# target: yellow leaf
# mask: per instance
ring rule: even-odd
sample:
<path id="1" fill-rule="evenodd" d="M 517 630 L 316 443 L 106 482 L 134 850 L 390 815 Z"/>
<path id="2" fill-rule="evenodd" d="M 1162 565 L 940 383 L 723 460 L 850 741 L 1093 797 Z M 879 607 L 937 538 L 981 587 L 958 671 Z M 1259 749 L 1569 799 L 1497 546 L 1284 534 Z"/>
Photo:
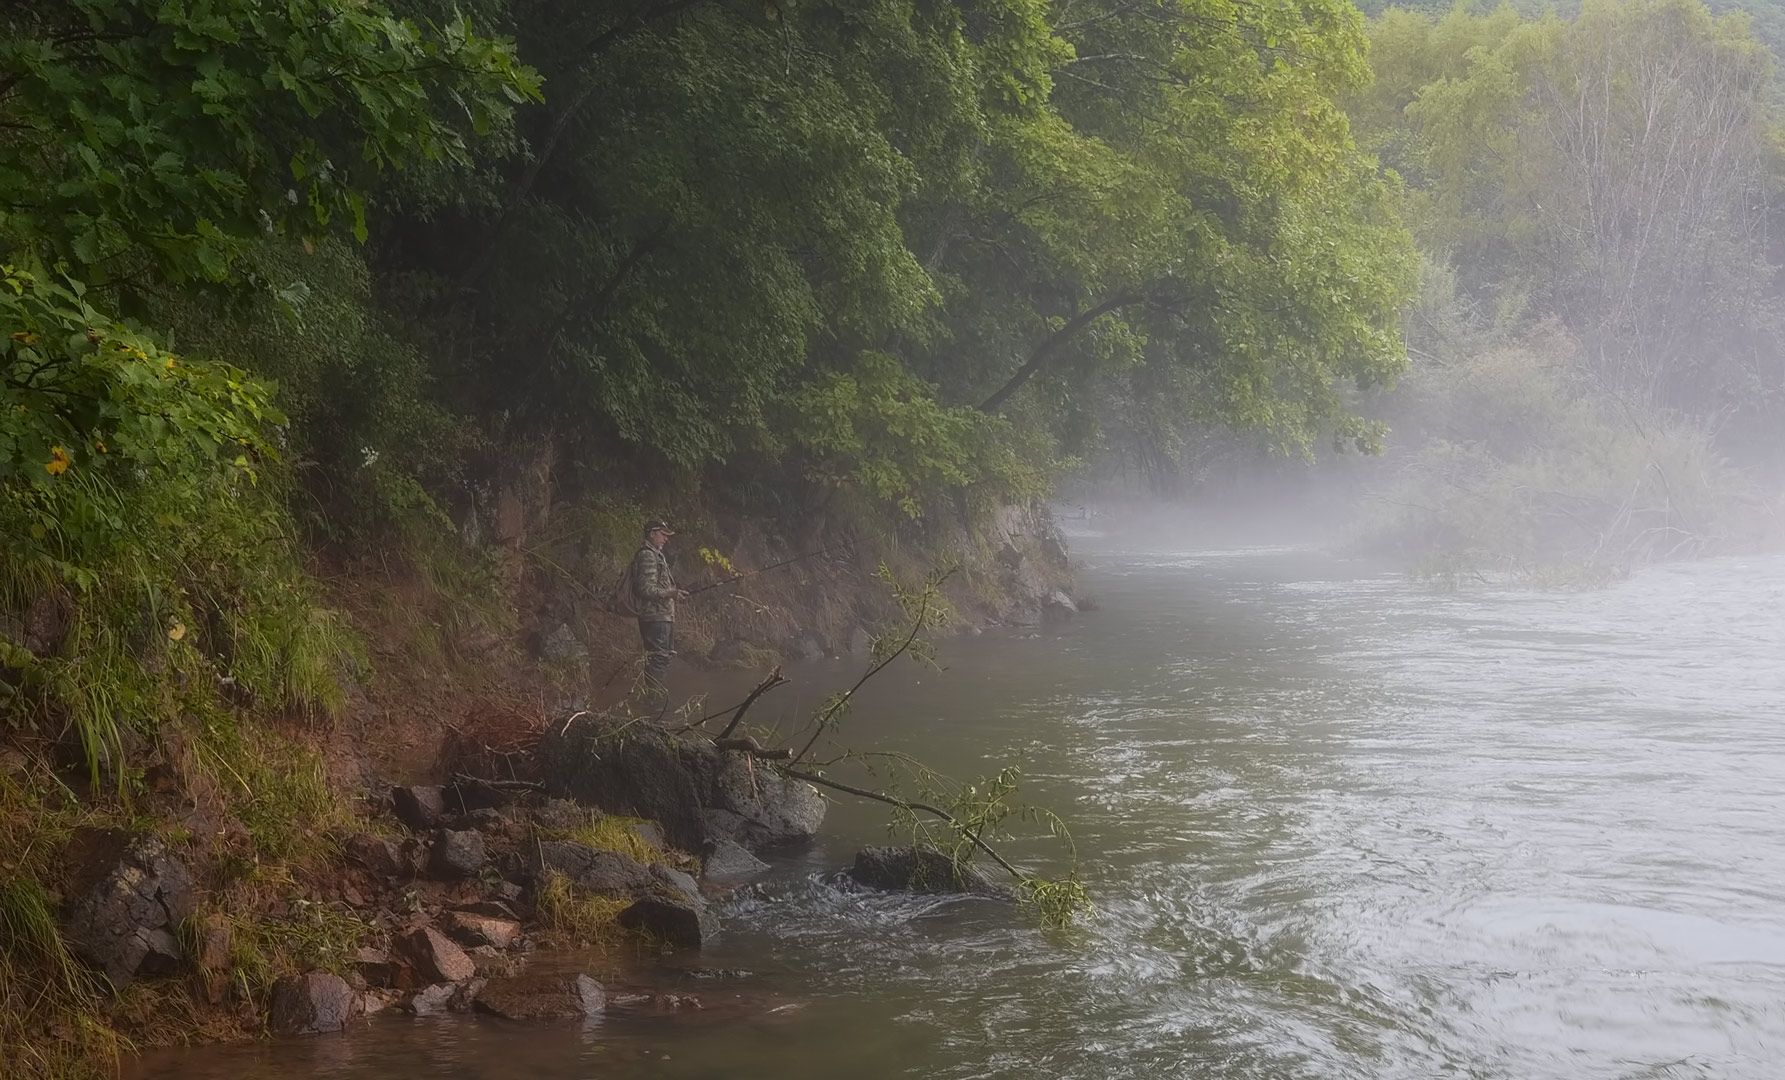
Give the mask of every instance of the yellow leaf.
<path id="1" fill-rule="evenodd" d="M 45 465 L 46 471 L 52 475 L 59 475 L 67 471 L 72 463 L 72 459 L 64 448 L 57 446 L 52 448 L 51 458 Z"/>
<path id="2" fill-rule="evenodd" d="M 174 370 L 176 363 L 176 358 L 170 354 L 165 361 L 165 366 L 166 370 L 170 371 Z"/>
<path id="3" fill-rule="evenodd" d="M 11 339 L 22 344 L 29 345 L 35 344 L 39 339 L 38 335 L 34 332 L 28 331 L 19 331 L 11 334 Z"/>
<path id="4" fill-rule="evenodd" d="M 170 639 L 177 642 L 183 639 L 186 633 L 186 628 L 183 623 L 176 621 L 172 625 L 167 632 Z"/>

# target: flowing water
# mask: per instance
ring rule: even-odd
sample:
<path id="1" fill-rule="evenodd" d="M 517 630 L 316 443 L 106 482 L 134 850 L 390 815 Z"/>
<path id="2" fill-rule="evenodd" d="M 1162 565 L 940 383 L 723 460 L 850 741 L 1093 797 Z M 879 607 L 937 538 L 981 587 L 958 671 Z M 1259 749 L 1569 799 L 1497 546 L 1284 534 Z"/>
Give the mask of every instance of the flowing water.
<path id="1" fill-rule="evenodd" d="M 726 934 L 714 950 L 643 974 L 706 1000 L 700 1013 L 613 1016 L 586 1027 L 523 1029 L 475 1017 L 381 1019 L 346 1036 L 182 1053 L 145 1062 L 141 1077 L 287 1078 L 902 1077 L 1198 1077 L 1234 1080 L 1352 1077 L 1780 1077 L 1785 1064 L 1785 558 L 1734 559 L 1655 567 L 1607 590 L 1572 594 L 1482 590 L 1440 595 L 1369 567 L 1298 550 L 1143 551 L 1082 539 L 1083 583 L 1101 608 L 1064 627 L 959 640 L 943 649 L 944 671 L 912 669 L 878 680 L 851 722 L 854 741 L 904 749 L 959 776 L 1022 762 L 1029 796 L 1070 818 L 1098 911 L 1075 933 L 1050 933 L 998 905 L 864 894 L 829 885 L 827 875 L 884 832 L 874 809 L 837 805 L 822 842 L 725 907 Z M 783 707 L 809 703 L 853 672 L 839 662 L 803 668 Z M 1055 850 L 1037 842 L 1013 853 L 1044 864 Z"/>

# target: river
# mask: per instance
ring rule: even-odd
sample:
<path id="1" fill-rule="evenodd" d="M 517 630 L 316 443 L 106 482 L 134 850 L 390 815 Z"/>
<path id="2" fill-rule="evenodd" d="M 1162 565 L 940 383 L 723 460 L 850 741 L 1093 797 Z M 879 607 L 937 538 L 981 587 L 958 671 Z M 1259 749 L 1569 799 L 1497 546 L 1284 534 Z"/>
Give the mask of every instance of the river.
<path id="1" fill-rule="evenodd" d="M 855 743 L 903 749 L 960 776 L 1021 762 L 1027 796 L 1069 818 L 1098 911 L 1074 932 L 1052 933 L 997 905 L 860 894 L 825 880 L 859 846 L 885 835 L 876 809 L 839 803 L 818 846 L 781 862 L 769 882 L 727 904 L 722 942 L 699 959 L 663 960 L 650 977 L 710 1001 L 701 1013 L 613 1018 L 582 1028 L 519 1029 L 475 1016 L 379 1019 L 347 1036 L 182 1052 L 141 1063 L 137 1077 L 374 1080 L 419 1076 L 461 1078 L 1195 1077 L 1222 1080 L 1358 1077 L 1781 1077 L 1785 1068 L 1785 557 L 1726 559 L 1654 567 L 1603 591 L 1426 590 L 1382 569 L 1296 548 L 1164 551 L 1084 536 L 1082 585 L 1100 607 L 1061 627 L 957 639 L 942 649 L 942 670 L 907 667 L 876 681 L 848 727 Z M 781 707 L 808 706 L 854 671 L 836 661 L 801 667 Z M 1013 853 L 1045 863 L 1057 849 L 1036 842 Z"/>

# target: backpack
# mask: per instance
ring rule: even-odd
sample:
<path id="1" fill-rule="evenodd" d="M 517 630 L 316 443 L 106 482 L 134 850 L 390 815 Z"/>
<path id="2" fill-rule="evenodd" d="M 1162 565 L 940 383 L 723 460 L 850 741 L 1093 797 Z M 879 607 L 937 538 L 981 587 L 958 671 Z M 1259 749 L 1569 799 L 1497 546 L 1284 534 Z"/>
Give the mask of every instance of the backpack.
<path id="1" fill-rule="evenodd" d="M 640 610 L 632 580 L 632 563 L 630 559 L 622 568 L 606 595 L 604 607 L 611 613 L 635 618 Z"/>

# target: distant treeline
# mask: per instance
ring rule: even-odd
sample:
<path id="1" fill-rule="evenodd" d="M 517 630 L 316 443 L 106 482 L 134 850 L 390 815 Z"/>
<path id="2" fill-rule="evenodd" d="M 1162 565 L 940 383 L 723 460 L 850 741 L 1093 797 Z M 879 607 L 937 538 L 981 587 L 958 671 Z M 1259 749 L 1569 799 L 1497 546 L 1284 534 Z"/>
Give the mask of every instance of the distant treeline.
<path id="1" fill-rule="evenodd" d="M 1422 250 L 1422 283 L 1406 324 L 1412 367 L 1399 390 L 1377 404 L 1399 445 L 1385 494 L 1386 532 L 1428 557 L 1502 564 L 1529 573 L 1605 573 L 1639 560 L 1749 545 L 1779 533 L 1778 477 L 1785 462 L 1785 301 L 1778 272 L 1782 196 L 1781 117 L 1772 91 L 1776 61 L 1741 16 L 1714 17 L 1698 0 L 1588 0 L 1574 18 L 1524 17 L 1512 8 L 1432 14 L 1389 9 L 1370 26 L 1376 82 L 1348 102 L 1359 139 L 1405 182 L 1402 210 Z"/>

